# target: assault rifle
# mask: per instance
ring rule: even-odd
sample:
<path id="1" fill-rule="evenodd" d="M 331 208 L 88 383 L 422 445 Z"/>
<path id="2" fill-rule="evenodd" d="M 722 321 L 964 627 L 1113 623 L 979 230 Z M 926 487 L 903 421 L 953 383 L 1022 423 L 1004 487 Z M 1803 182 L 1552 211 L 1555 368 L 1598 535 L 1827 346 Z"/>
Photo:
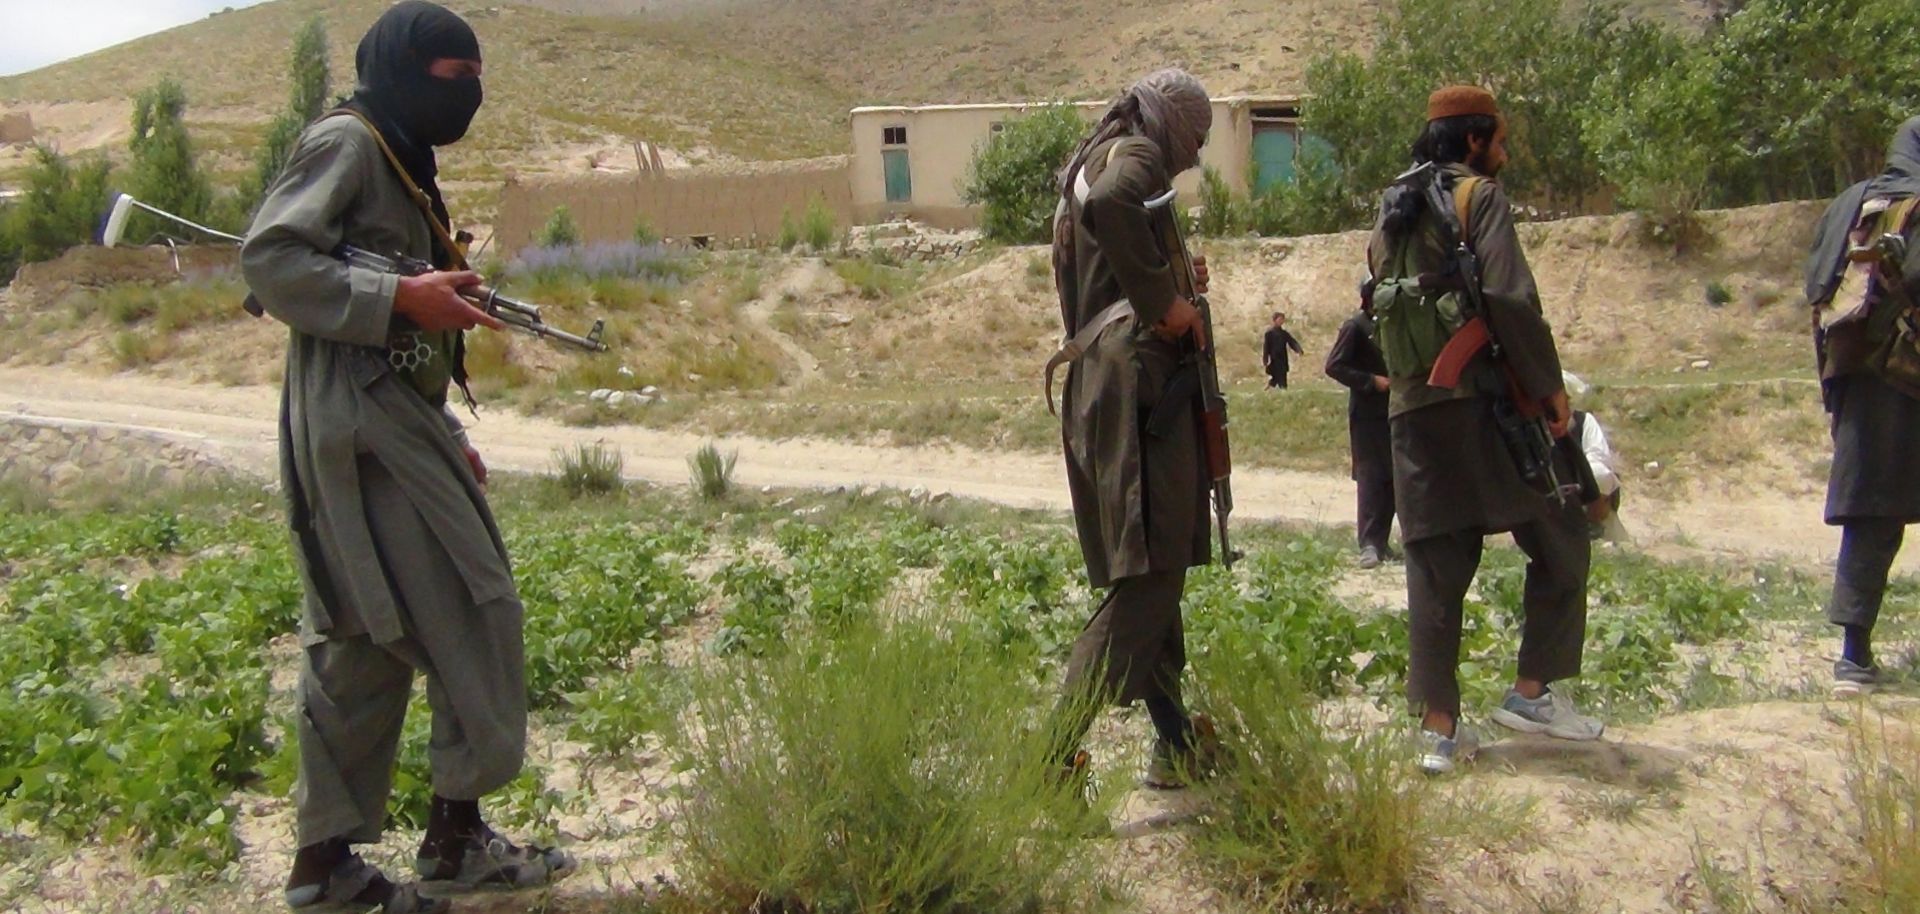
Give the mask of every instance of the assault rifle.
<path id="1" fill-rule="evenodd" d="M 584 337 L 548 326 L 544 321 L 539 307 L 502 295 L 490 286 L 478 284 L 457 289 L 459 295 L 510 327 L 532 335 L 552 340 L 592 352 L 605 352 L 609 347 L 603 342 L 604 320 L 598 318 Z M 379 272 L 412 277 L 433 272 L 437 269 L 427 261 L 402 255 L 384 256 L 343 244 L 333 250 L 333 256 L 352 265 Z M 258 303 L 249 295 L 246 307 L 258 317 Z"/>
<path id="2" fill-rule="evenodd" d="M 1570 493 L 1586 504 L 1599 497 L 1598 485 L 1579 445 L 1570 438 L 1554 439 L 1542 403 L 1525 392 L 1492 327 L 1481 284 L 1480 265 L 1465 233 L 1464 209 L 1442 185 L 1438 171 L 1428 162 L 1414 172 L 1431 171 L 1425 178 L 1426 202 L 1443 226 L 1452 245 L 1448 270 L 1442 274 L 1422 274 L 1418 279 L 1423 290 L 1435 293 L 1452 290 L 1461 293 L 1463 324 L 1445 343 L 1426 381 L 1432 387 L 1456 389 L 1468 364 L 1481 350 L 1486 350 L 1505 384 L 1505 394 L 1494 399 L 1495 425 L 1523 481 L 1565 507 Z M 1558 448 L 1577 475 L 1573 483 L 1564 485 L 1553 459 Z"/>
<path id="3" fill-rule="evenodd" d="M 1174 202 L 1177 193 L 1170 188 L 1164 195 L 1145 201 L 1164 249 L 1172 265 L 1177 293 L 1189 299 L 1199 312 L 1199 318 L 1182 341 L 1186 361 L 1198 378 L 1196 421 L 1213 504 L 1223 563 L 1228 569 L 1242 556 L 1230 546 L 1228 522 L 1233 507 L 1227 404 L 1219 382 L 1211 311 L 1206 297 L 1198 292 L 1198 280 Z"/>
<path id="4" fill-rule="evenodd" d="M 610 348 L 603 342 L 604 320 L 598 320 L 584 337 L 550 327 L 544 321 L 539 307 L 502 295 L 486 285 L 475 285 L 457 290 L 460 295 L 508 326 L 536 336 L 556 341 L 589 351 L 604 352 Z M 122 239 L 131 211 L 138 209 L 215 238 L 235 244 L 243 244 L 244 238 L 198 224 L 140 201 L 125 193 L 115 193 L 111 199 L 109 208 L 101 222 L 98 239 L 103 246 L 113 247 Z M 343 244 L 334 249 L 333 256 L 350 264 L 380 272 L 412 277 L 432 272 L 436 269 L 427 261 L 398 254 L 388 257 Z M 264 310 L 253 296 L 249 295 L 242 306 L 254 317 L 264 316 Z"/>

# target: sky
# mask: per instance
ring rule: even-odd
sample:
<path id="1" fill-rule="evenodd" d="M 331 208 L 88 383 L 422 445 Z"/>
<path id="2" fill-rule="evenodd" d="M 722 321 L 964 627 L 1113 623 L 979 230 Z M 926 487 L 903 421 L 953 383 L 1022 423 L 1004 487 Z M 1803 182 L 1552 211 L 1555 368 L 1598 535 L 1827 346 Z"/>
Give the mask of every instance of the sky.
<path id="1" fill-rule="evenodd" d="M 0 0 L 0 76 L 20 73 L 196 20 L 225 8 L 251 6 L 262 0 Z"/>

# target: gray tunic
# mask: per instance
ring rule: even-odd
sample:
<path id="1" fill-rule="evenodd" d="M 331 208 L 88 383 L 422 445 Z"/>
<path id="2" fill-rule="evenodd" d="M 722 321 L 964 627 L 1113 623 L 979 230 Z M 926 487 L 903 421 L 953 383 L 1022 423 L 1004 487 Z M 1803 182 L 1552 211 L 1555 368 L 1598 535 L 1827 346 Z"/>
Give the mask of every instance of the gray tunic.
<path id="1" fill-rule="evenodd" d="M 1191 407 L 1161 438 L 1150 435 L 1143 426 L 1181 362 L 1179 348 L 1152 331 L 1176 296 L 1173 274 L 1153 232 L 1144 201 L 1164 192 L 1170 183 L 1159 147 L 1144 139 L 1126 136 L 1091 150 L 1086 165 L 1090 193 L 1084 205 L 1069 198 L 1067 217 L 1073 220 L 1074 274 L 1061 290 L 1065 334 L 1069 337 L 1115 301 L 1128 298 L 1135 316 L 1110 325 L 1068 374 L 1063 397 L 1062 430 L 1070 492 L 1081 546 L 1093 587 L 1152 572 L 1170 572 L 1208 563 L 1210 550 L 1206 485 Z"/>
<path id="2" fill-rule="evenodd" d="M 1484 351 L 1468 368 L 1458 389 L 1433 388 L 1418 378 L 1393 378 L 1390 393 L 1395 499 L 1405 542 L 1461 531 L 1499 533 L 1547 517 L 1548 499 L 1525 485 L 1503 445 L 1493 419 L 1492 402 L 1504 383 Z M 1543 400 L 1563 389 L 1556 347 L 1540 306 L 1536 284 L 1519 243 L 1505 193 L 1496 182 L 1487 179 L 1474 188 L 1469 205 L 1470 246 L 1480 261 L 1482 290 L 1491 323 L 1527 396 Z M 1435 245 L 1425 245 L 1414 254 L 1421 272 L 1441 270 L 1446 254 Z M 1389 249 L 1377 227 L 1369 251 L 1375 276 L 1387 275 L 1379 258 Z M 1475 174 L 1463 165 L 1444 166 L 1455 179 Z"/>
<path id="3" fill-rule="evenodd" d="M 393 302 L 398 277 L 348 266 L 324 253 L 344 241 L 375 252 L 430 256 L 430 229 L 365 126 L 350 117 L 334 117 L 317 122 L 301 137 L 282 176 L 269 189 L 243 246 L 241 262 L 248 285 L 267 312 L 290 327 L 280 421 L 282 477 L 306 593 L 306 634 L 309 641 L 367 633 L 376 644 L 396 641 L 405 631 L 369 527 L 357 467 L 360 456 L 371 455 L 397 480 L 411 507 L 423 517 L 469 591 L 470 605 L 517 598 L 508 559 L 489 508 L 464 456 L 461 426 L 445 406 L 435 407 L 389 367 L 385 347 L 394 326 Z"/>

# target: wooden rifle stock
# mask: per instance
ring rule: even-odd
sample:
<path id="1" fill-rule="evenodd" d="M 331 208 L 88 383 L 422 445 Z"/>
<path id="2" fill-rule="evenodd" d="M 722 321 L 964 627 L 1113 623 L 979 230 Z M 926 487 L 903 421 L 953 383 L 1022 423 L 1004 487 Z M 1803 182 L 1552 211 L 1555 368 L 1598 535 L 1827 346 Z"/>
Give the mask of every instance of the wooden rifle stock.
<path id="1" fill-rule="evenodd" d="M 1198 279 L 1173 202 L 1176 194 L 1172 189 L 1146 203 L 1162 236 L 1162 246 L 1173 270 L 1177 292 L 1192 303 L 1200 314 L 1183 339 L 1183 347 L 1199 378 L 1198 399 L 1196 406 L 1196 430 L 1211 492 L 1222 563 L 1229 568 L 1242 556 L 1231 547 L 1228 520 L 1233 508 L 1231 485 L 1231 460 L 1226 402 L 1219 380 L 1210 306 L 1205 296 L 1198 291 Z"/>

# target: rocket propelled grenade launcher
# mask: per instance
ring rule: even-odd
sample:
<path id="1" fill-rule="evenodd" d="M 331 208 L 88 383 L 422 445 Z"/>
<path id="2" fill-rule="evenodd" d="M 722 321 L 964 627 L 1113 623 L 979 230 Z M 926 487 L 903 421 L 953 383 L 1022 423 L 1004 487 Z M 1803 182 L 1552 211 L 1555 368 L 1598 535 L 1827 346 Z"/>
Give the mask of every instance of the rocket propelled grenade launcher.
<path id="1" fill-rule="evenodd" d="M 520 331 L 592 352 L 604 352 L 610 348 L 603 342 L 604 320 L 596 320 L 589 332 L 582 337 L 547 325 L 538 306 L 502 295 L 490 286 L 478 284 L 457 290 L 460 295 L 505 324 Z M 113 247 L 122 239 L 130 213 L 136 208 L 217 239 L 237 244 L 244 243 L 243 238 L 207 227 L 139 201 L 124 193 L 116 193 L 101 224 L 99 241 L 103 246 Z M 435 268 L 427 261 L 402 255 L 385 256 L 343 244 L 332 250 L 331 255 L 353 266 L 405 276 L 416 276 L 434 272 Z M 264 313 L 250 295 L 245 308 L 257 317 Z"/>

